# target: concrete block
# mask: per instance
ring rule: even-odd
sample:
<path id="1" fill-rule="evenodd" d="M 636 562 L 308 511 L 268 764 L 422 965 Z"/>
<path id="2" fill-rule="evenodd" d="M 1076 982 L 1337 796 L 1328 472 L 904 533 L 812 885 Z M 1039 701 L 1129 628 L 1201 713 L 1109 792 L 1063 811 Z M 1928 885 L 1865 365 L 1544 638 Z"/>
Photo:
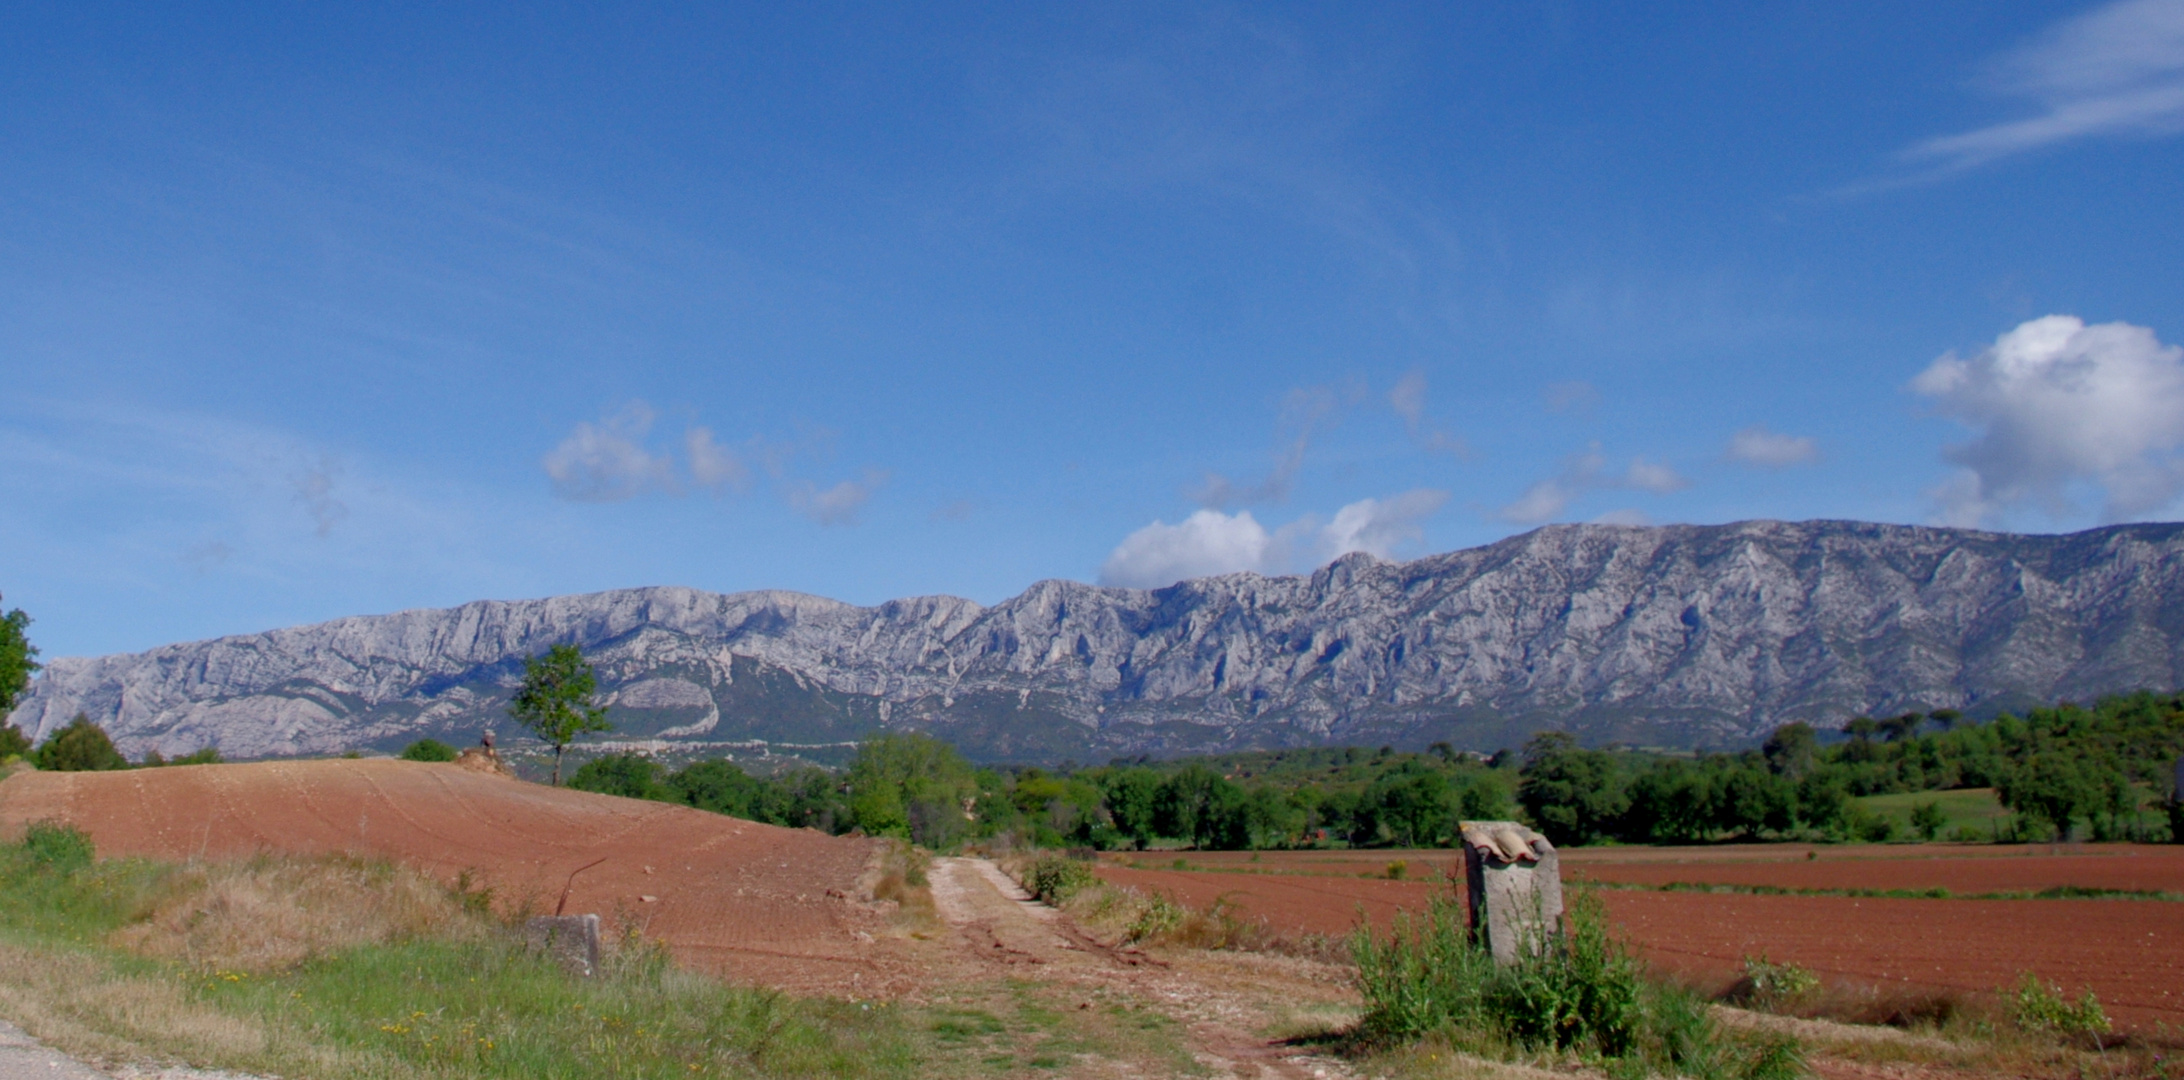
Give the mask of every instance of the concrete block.
<path id="1" fill-rule="evenodd" d="M 1498 964 L 1513 964 L 1525 953 L 1537 954 L 1560 936 L 1563 907 L 1558 855 L 1546 837 L 1517 823 L 1506 821 L 1461 822 L 1465 858 L 1469 924 L 1473 941 L 1489 949 Z"/>
<path id="2" fill-rule="evenodd" d="M 546 916 L 530 918 L 525 925 L 526 942 L 532 948 L 545 952 L 573 974 L 588 977 L 598 974 L 600 958 L 600 919 L 597 913 L 571 916 Z"/>

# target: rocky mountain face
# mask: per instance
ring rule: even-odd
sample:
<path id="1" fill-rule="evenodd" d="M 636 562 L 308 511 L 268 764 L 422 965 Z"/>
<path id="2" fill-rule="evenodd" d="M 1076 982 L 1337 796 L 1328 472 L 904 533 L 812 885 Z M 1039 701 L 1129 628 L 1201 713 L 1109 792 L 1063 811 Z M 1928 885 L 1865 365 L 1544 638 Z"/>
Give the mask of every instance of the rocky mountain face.
<path id="1" fill-rule="evenodd" d="M 1849 522 L 1760 522 L 1713 526 L 1550 526 L 1487 546 L 1397 564 L 1351 554 L 1307 576 L 1226 575 L 1147 592 L 1048 580 L 993 608 L 949 596 L 906 599 L 866 608 L 784 591 L 721 595 L 683 588 L 650 588 L 372 616 L 92 659 L 54 659 L 12 719 L 39 737 L 81 712 L 104 725 L 130 755 L 216 746 L 230 758 L 396 747 L 424 734 L 467 743 L 488 725 L 509 733 L 504 711 L 525 657 L 573 640 L 595 661 L 619 737 L 700 746 L 843 743 L 882 729 L 926 729 L 987 760 L 1037 761 L 1329 743 L 1510 747 L 1544 726 L 1574 729 L 1589 741 L 1659 746 L 1744 745 L 1790 719 L 1834 726 L 1853 714 L 1954 707 L 1976 715 L 2048 701 L 2184 685 L 2184 524 L 2127 525 L 2049 537 Z"/>

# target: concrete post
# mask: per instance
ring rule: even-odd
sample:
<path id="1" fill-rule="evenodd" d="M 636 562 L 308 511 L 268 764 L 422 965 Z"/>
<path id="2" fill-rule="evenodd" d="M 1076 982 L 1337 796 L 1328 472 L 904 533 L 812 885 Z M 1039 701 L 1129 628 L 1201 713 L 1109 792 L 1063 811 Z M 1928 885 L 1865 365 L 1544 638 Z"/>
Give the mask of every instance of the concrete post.
<path id="1" fill-rule="evenodd" d="M 543 951 L 573 974 L 588 978 L 597 974 L 600 960 L 600 918 L 596 913 L 572 916 L 544 916 L 531 918 L 525 925 L 526 942 L 531 948 Z"/>
<path id="2" fill-rule="evenodd" d="M 1537 832 L 1511 821 L 1468 821 L 1459 823 L 1463 834 L 1470 933 L 1474 942 L 1488 948 L 1498 964 L 1514 964 L 1525 953 L 1537 954 L 1560 935 L 1563 906 L 1558 857 L 1551 843 Z"/>

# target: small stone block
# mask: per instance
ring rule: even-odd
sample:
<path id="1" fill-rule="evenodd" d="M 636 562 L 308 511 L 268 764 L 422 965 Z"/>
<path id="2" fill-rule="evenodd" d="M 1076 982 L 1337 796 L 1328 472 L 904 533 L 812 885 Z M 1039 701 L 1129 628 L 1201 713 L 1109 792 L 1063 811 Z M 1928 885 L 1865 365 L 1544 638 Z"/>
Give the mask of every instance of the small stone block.
<path id="1" fill-rule="evenodd" d="M 1472 940 L 1488 948 L 1498 964 L 1514 964 L 1522 952 L 1537 952 L 1559 935 L 1563 904 L 1558 855 L 1546 837 L 1517 823 L 1504 821 L 1461 822 L 1464 841 L 1469 922 Z"/>
<path id="2" fill-rule="evenodd" d="M 544 951 L 570 972 L 586 978 L 597 974 L 600 958 L 600 919 L 597 913 L 573 916 L 547 916 L 530 918 L 525 926 L 526 941 L 531 948 Z"/>

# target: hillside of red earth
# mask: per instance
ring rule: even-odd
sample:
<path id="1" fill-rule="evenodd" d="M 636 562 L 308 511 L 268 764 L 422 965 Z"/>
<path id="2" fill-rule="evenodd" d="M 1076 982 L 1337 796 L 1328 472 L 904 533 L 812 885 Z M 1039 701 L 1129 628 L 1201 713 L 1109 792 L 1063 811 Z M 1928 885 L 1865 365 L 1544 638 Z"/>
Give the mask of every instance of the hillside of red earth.
<path id="1" fill-rule="evenodd" d="M 1982 994 L 2008 986 L 2029 970 L 2076 992 L 2091 987 L 2117 1022 L 2128 1027 L 2184 1026 L 2184 902 L 2130 899 L 2032 899 L 1994 900 L 1751 895 L 1612 888 L 1601 891 L 1612 920 L 1652 963 L 1701 981 L 1725 982 L 1739 973 L 1744 958 L 1761 956 L 1806 967 L 1843 986 Z M 1955 893 L 2030 892 L 2057 887 L 2184 892 L 2184 850 L 2127 844 L 2051 847 L 1869 846 L 1825 848 L 1808 860 L 1804 847 L 1754 845 L 1695 849 L 1624 848 L 1564 852 L 1565 878 L 1644 885 L 1695 882 L 1805 889 L 1948 889 Z M 1187 853 L 1187 870 L 1170 867 L 1171 854 L 1113 857 L 1099 869 L 1104 879 L 1204 909 L 1223 902 L 1236 914 L 1287 935 L 1342 935 L 1363 918 L 1384 929 L 1398 910 L 1421 911 L 1430 895 L 1451 895 L 1451 885 L 1435 878 L 1461 875 L 1453 852 L 1433 851 Z M 1408 881 L 1384 877 L 1398 861 Z"/>
<path id="2" fill-rule="evenodd" d="M 611 927 L 632 926 L 665 943 L 680 963 L 735 979 L 800 991 L 870 996 L 910 985 L 914 971 L 884 937 L 885 911 L 861 899 L 860 890 L 876 854 L 876 842 L 754 823 L 684 807 L 543 786 L 441 764 L 380 760 L 318 760 L 98 772 L 22 772 L 0 783 L 0 835 L 16 835 L 32 820 L 63 820 L 88 832 L 102 857 L 134 855 L 166 860 L 244 858 L 259 852 L 389 857 L 452 882 L 465 874 L 506 910 L 553 911 L 566 885 L 568 912 L 599 912 Z"/>

